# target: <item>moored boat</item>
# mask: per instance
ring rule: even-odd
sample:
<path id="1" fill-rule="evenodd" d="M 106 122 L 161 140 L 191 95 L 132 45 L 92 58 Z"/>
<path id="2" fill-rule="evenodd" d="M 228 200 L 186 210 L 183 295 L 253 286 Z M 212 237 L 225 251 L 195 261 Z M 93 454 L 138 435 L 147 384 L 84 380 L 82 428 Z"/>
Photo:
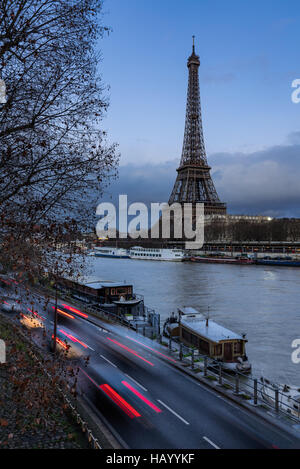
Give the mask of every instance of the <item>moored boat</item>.
<path id="1" fill-rule="evenodd" d="M 128 259 L 130 257 L 128 252 L 126 249 L 114 247 L 96 247 L 91 255 L 93 255 L 96 257 L 116 258 L 120 259 L 121 258 L 126 258 Z"/>
<path id="2" fill-rule="evenodd" d="M 255 262 L 258 265 L 266 265 L 277 266 L 300 267 L 300 260 L 298 259 L 294 259 L 290 257 L 278 257 L 276 258 L 266 257 L 264 258 L 256 259 Z"/>
<path id="3" fill-rule="evenodd" d="M 250 265 L 255 263 L 255 262 L 252 258 L 246 257 L 222 257 L 196 256 L 192 256 L 190 259 L 192 262 L 207 263 L 232 264 L 233 265 Z"/>
<path id="4" fill-rule="evenodd" d="M 185 307 L 179 309 L 177 318 L 174 314 L 165 322 L 164 329 L 165 334 L 173 337 L 177 337 L 178 341 L 183 343 L 188 346 L 197 348 L 199 353 L 221 363 L 223 368 L 233 372 L 250 373 L 252 368 L 245 351 L 245 345 L 247 341 L 245 335 L 240 335 L 230 330 L 210 319 L 206 318 L 194 308 Z"/>
<path id="5" fill-rule="evenodd" d="M 172 249 L 146 248 L 138 246 L 130 248 L 129 254 L 131 259 L 142 260 L 168 261 L 177 261 L 177 262 L 185 260 L 185 254 L 183 250 L 177 249 Z"/>
<path id="6" fill-rule="evenodd" d="M 261 377 L 261 394 L 264 400 L 273 406 L 275 405 L 276 399 L 276 393 L 278 396 L 278 406 L 281 410 L 294 415 L 300 418 L 300 387 L 278 384 L 271 382 L 265 378 Z"/>

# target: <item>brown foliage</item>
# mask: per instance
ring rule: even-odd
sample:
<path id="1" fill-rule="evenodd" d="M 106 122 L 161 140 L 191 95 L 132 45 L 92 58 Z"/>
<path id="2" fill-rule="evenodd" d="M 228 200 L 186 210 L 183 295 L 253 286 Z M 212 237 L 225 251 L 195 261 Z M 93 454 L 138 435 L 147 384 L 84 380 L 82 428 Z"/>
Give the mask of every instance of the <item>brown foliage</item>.
<path id="1" fill-rule="evenodd" d="M 109 30 L 100 23 L 102 0 L 80 0 L 69 2 L 57 0 L 18 0 L 14 1 L 0 0 L 0 76 L 6 82 L 7 102 L 0 105 L 0 234 L 10 258 L 16 259 L 16 270 L 38 252 L 48 239 L 69 243 L 88 224 L 93 225 L 95 207 L 105 183 L 115 173 L 118 161 L 115 145 L 107 146 L 100 124 L 108 105 L 104 93 L 105 89 L 97 73 L 97 66 L 101 57 L 95 51 L 96 40 Z"/>

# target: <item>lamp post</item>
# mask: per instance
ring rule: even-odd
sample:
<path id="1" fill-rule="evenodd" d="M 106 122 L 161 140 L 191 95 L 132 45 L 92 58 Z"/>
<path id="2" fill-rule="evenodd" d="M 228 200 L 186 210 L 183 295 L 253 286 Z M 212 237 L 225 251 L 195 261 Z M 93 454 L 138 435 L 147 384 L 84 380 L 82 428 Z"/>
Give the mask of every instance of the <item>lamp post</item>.
<path id="1" fill-rule="evenodd" d="M 2 79 L 0 79 L 0 104 L 5 104 L 7 102 L 6 91 L 6 85 L 4 80 Z"/>
<path id="2" fill-rule="evenodd" d="M 53 353 L 55 358 L 57 347 L 56 348 L 57 341 L 57 328 L 58 316 L 57 312 L 58 298 L 58 290 L 57 286 L 58 276 L 58 260 L 56 260 L 54 277 L 55 279 L 55 301 L 54 316 L 54 320 L 53 341 Z M 57 237 L 55 237 L 55 253 L 57 253 Z"/>
<path id="3" fill-rule="evenodd" d="M 54 326 L 53 341 L 54 339 L 53 346 L 53 351 L 55 357 L 56 352 L 56 348 L 57 330 L 57 308 L 58 298 L 57 279 L 57 273 L 56 271 L 55 280 L 55 302 L 54 321 Z"/>

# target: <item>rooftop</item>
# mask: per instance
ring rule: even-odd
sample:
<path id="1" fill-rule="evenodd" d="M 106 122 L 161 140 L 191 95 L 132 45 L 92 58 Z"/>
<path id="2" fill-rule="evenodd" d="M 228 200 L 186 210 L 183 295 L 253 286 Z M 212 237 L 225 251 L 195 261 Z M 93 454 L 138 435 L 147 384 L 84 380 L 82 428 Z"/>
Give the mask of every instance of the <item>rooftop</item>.
<path id="1" fill-rule="evenodd" d="M 81 285 L 87 286 L 96 289 L 98 289 L 106 287 L 114 287 L 127 286 L 131 286 L 131 284 L 128 284 L 126 281 L 122 282 L 116 282 L 109 280 L 103 280 L 98 278 L 94 276 L 82 276 L 78 278 L 69 278 L 69 280 L 73 281 Z"/>
<path id="2" fill-rule="evenodd" d="M 188 307 L 184 306 L 185 307 L 178 308 L 179 312 L 185 315 L 188 315 L 193 314 L 198 316 L 199 317 L 201 315 L 203 319 L 204 317 L 199 311 L 192 307 Z"/>
<path id="3" fill-rule="evenodd" d="M 207 327 L 205 318 L 204 320 L 202 315 L 194 316 L 196 315 L 185 315 L 181 317 L 181 324 L 194 331 L 196 334 L 216 343 L 226 340 L 247 340 L 240 335 L 209 319 Z"/>

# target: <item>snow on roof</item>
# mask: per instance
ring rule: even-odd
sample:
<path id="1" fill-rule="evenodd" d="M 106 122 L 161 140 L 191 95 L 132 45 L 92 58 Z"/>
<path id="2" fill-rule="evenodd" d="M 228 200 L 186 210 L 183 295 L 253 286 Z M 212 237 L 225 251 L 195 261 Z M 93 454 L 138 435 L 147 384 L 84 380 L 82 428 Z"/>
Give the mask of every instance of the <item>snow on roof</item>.
<path id="1" fill-rule="evenodd" d="M 77 278 L 71 278 L 65 277 L 70 280 L 75 282 L 81 285 L 87 286 L 96 289 L 98 289 L 106 287 L 112 287 L 129 286 L 129 284 L 125 282 L 124 283 L 120 282 L 116 282 L 109 280 L 102 280 L 94 276 L 81 276 Z"/>
<path id="2" fill-rule="evenodd" d="M 180 312 L 185 315 L 191 314 L 200 315 L 203 317 L 204 317 L 199 311 L 192 307 L 188 307 L 184 306 L 185 307 L 178 308 L 179 312 Z"/>
<path id="3" fill-rule="evenodd" d="M 228 340 L 247 340 L 240 335 L 209 319 L 208 322 L 208 327 L 206 324 L 206 319 L 203 319 L 203 316 L 198 317 L 194 315 L 186 315 L 181 317 L 181 322 L 182 326 L 185 326 L 196 333 L 196 334 L 216 343 L 221 341 Z"/>

